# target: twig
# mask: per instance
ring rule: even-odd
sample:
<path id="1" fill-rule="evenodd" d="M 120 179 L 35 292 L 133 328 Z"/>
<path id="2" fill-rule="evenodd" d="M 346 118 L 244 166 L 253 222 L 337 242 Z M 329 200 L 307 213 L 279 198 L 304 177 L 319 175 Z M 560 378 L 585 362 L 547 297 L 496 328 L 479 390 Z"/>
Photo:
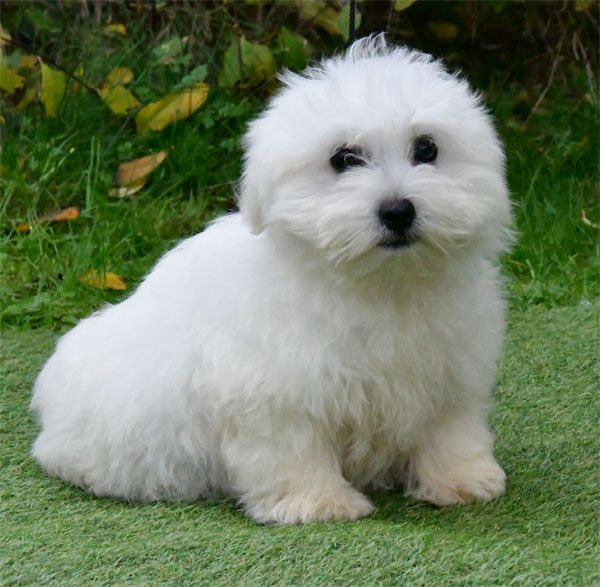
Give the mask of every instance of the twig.
<path id="1" fill-rule="evenodd" d="M 42 61 L 57 69 L 81 85 L 90 92 L 99 97 L 95 88 L 79 77 L 68 70 L 67 70 L 52 60 L 38 54 Z M 4 38 L 3 41 L 29 54 L 37 54 L 37 52 L 32 51 L 12 39 L 8 39 Z"/>
<path id="2" fill-rule="evenodd" d="M 563 33 L 558 45 L 556 53 L 556 58 L 554 59 L 548 81 L 545 87 L 532 108 L 523 125 L 523 128 L 526 128 L 529 121 L 533 115 L 537 110 L 552 85 L 557 67 L 560 60 L 562 47 L 565 37 L 565 33 Z"/>
<path id="3" fill-rule="evenodd" d="M 582 221 L 585 225 L 589 226 L 598 230 L 600 230 L 600 224 L 595 223 L 588 219 L 586 212 L 583 208 L 581 211 L 581 217 Z"/>
<path id="4" fill-rule="evenodd" d="M 573 37 L 573 54 L 578 62 L 580 56 L 583 61 L 591 93 L 593 97 L 596 97 L 595 82 L 594 74 L 587 53 L 583 44 L 582 43 L 578 33 L 575 33 Z"/>

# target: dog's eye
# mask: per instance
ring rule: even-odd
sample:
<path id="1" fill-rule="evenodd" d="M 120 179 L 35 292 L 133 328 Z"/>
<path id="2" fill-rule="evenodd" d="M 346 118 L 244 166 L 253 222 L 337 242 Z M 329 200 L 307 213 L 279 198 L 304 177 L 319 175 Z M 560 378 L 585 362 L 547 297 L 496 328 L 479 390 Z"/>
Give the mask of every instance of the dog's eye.
<path id="1" fill-rule="evenodd" d="M 331 157 L 330 162 L 334 170 L 339 173 L 343 172 L 353 167 L 363 166 L 366 164 L 359 149 L 348 147 L 344 147 L 340 149 Z"/>
<path id="2" fill-rule="evenodd" d="M 430 137 L 425 136 L 416 138 L 413 149 L 413 162 L 416 164 L 426 164 L 433 163 L 436 159 L 438 154 L 438 150 L 434 140 Z"/>

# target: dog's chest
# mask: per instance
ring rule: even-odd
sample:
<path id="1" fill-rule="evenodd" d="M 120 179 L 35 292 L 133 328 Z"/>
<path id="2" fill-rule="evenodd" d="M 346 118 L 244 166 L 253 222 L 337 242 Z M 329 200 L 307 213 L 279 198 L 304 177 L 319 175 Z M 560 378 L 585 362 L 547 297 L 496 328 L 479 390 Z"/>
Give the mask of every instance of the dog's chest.
<path id="1" fill-rule="evenodd" d="M 356 321 L 349 329 L 344 341 L 331 349 L 332 363 L 338 366 L 334 396 L 332 400 L 332 412 L 339 415 L 337 434 L 343 467 L 348 479 L 360 486 L 369 485 L 388 486 L 393 484 L 402 468 L 403 455 L 416 441 L 426 424 L 447 403 L 446 374 L 448 362 L 452 360 L 449 342 L 451 335 L 446 329 L 436 327 L 439 323 L 433 315 L 425 317 L 416 313 L 393 312 L 388 310 L 383 316 L 371 316 L 369 321 Z"/>

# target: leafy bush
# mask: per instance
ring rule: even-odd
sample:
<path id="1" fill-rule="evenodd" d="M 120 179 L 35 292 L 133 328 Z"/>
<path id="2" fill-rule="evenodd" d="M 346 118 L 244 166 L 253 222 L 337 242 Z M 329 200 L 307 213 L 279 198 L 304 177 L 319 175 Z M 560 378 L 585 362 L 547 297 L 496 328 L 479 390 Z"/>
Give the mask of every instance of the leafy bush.
<path id="1" fill-rule="evenodd" d="M 343 49 L 348 37 L 349 5 L 328 0 L 163 2 L 63 2 L 3 2 L 0 65 L 2 142 L 0 222 L 2 226 L 2 320 L 11 324 L 67 326 L 104 300 L 116 300 L 143 276 L 155 259 L 175 241 L 201 229 L 209 219 L 234 207 L 234 184 L 240 168 L 239 138 L 246 124 L 277 86 L 275 75 L 282 68 L 301 70 L 309 60 Z M 598 14 L 592 0 L 548 2 L 395 1 L 358 1 L 358 35 L 386 30 L 391 41 L 404 42 L 443 57 L 451 69 L 464 69 L 476 86 L 485 91 L 509 148 L 509 178 L 517 204 L 517 223 L 522 238 L 505 266 L 512 279 L 515 303 L 562 304 L 594 299 L 598 295 L 597 270 L 598 189 L 596 180 L 598 159 L 597 56 Z"/>

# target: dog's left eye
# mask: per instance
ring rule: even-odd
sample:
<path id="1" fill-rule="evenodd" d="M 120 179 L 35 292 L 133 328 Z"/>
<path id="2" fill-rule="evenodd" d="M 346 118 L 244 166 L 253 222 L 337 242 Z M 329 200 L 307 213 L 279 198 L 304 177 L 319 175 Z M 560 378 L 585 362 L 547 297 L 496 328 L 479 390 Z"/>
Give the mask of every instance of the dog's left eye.
<path id="1" fill-rule="evenodd" d="M 331 157 L 330 162 L 334 170 L 339 173 L 343 172 L 353 167 L 364 166 L 366 163 L 362 156 L 362 155 L 359 149 L 348 147 L 344 147 L 340 149 Z"/>
<path id="2" fill-rule="evenodd" d="M 413 149 L 413 160 L 415 164 L 427 164 L 432 163 L 436 160 L 438 153 L 437 145 L 431 137 L 425 136 L 416 138 Z"/>

